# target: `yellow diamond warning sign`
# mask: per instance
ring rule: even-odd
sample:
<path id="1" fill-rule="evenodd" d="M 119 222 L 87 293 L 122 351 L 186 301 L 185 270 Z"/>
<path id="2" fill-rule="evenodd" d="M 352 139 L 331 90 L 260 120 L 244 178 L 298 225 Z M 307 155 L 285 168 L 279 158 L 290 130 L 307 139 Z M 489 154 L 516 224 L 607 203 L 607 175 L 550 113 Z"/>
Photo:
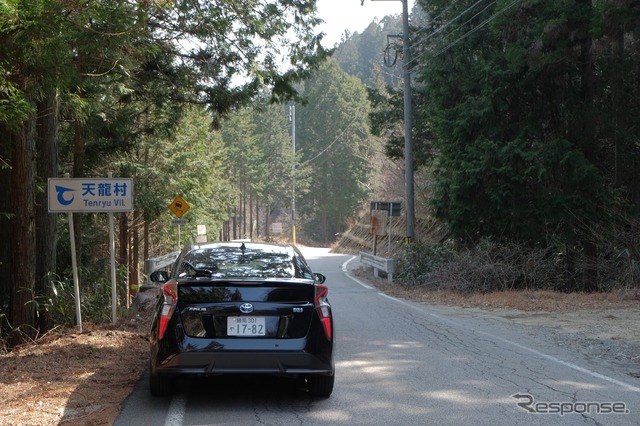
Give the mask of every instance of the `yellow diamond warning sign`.
<path id="1" fill-rule="evenodd" d="M 181 218 L 190 208 L 189 204 L 181 197 L 179 195 L 168 207 L 174 214 L 177 218 Z"/>

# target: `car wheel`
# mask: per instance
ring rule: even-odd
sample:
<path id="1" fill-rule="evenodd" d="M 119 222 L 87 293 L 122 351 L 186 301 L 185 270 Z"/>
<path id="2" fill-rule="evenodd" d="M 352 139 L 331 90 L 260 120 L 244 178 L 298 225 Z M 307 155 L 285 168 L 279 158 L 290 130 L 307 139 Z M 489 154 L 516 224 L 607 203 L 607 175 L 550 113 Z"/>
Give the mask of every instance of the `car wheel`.
<path id="1" fill-rule="evenodd" d="M 307 377 L 307 382 L 309 393 L 313 396 L 326 398 L 330 396 L 333 390 L 335 375 L 315 375 Z"/>
<path id="2" fill-rule="evenodd" d="M 155 374 L 151 373 L 149 381 L 150 391 L 153 396 L 171 396 L 174 392 L 174 386 L 175 382 L 174 378 L 165 375 Z"/>

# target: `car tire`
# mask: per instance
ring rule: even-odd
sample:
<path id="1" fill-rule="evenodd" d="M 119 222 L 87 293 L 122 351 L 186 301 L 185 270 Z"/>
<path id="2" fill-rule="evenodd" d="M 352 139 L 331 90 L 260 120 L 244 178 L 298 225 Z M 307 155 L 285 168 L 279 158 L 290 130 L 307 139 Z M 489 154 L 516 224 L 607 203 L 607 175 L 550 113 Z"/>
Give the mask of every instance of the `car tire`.
<path id="1" fill-rule="evenodd" d="M 317 397 L 328 398 L 332 393 L 334 385 L 335 375 L 315 375 L 307 377 L 308 392 L 313 396 Z"/>
<path id="2" fill-rule="evenodd" d="M 175 378 L 164 375 L 156 374 L 151 373 L 149 381 L 150 391 L 153 396 L 170 396 L 174 394 Z"/>

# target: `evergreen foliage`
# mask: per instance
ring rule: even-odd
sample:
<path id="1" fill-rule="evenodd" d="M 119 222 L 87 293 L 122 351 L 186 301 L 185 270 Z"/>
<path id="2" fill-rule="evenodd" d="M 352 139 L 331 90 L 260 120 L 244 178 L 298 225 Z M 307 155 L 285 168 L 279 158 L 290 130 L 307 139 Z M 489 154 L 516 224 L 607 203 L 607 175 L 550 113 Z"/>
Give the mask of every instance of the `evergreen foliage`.
<path id="1" fill-rule="evenodd" d="M 621 176 L 633 181 L 635 172 L 620 170 L 609 154 L 612 150 L 611 140 L 620 139 L 618 145 L 629 147 L 627 140 L 636 140 L 635 131 L 611 133 L 610 119 L 621 124 L 628 112 L 610 103 L 611 90 L 631 76 L 623 71 L 625 61 L 633 61 L 632 48 L 620 50 L 618 59 L 606 55 L 611 35 L 622 32 L 635 42 L 633 25 L 623 26 L 597 37 L 596 25 L 604 15 L 606 21 L 619 6 L 611 2 L 598 2 L 599 15 L 590 1 L 553 2 L 549 1 L 480 3 L 466 2 L 455 3 L 425 0 L 419 3 L 432 19 L 415 42 L 418 52 L 415 65 L 419 80 L 417 125 L 433 129 L 435 192 L 433 202 L 435 216 L 447 223 L 454 238 L 472 243 L 488 238 L 504 241 L 520 241 L 535 245 L 554 244 L 565 253 L 566 270 L 572 276 L 578 252 L 595 262 L 599 234 L 608 227 L 610 236 L 615 228 L 614 216 L 635 200 L 621 198 Z M 580 282 L 569 277 L 568 289 L 596 289 L 592 275 Z M 618 73 L 626 75 L 617 82 L 610 78 Z M 636 91 L 633 84 L 621 90 Z M 610 72 L 602 72 L 605 63 Z"/>
<path id="2" fill-rule="evenodd" d="M 310 168 L 300 163 L 299 158 L 294 158 L 290 133 L 289 107 L 270 103 L 267 98 L 257 99 L 252 107 L 245 107 L 230 115 L 222 124 L 222 136 L 229 155 L 229 173 L 237 195 L 235 202 L 233 220 L 230 238 L 267 238 L 278 237 L 271 234 L 272 219 L 282 220 L 281 215 L 292 207 L 293 186 L 299 195 L 308 192 Z"/>
<path id="3" fill-rule="evenodd" d="M 141 259 L 171 250 L 176 239 L 166 206 L 178 194 L 191 204 L 184 233 L 193 238 L 196 224 L 206 224 L 211 237 L 269 236 L 271 219 L 286 214 L 295 196 L 303 239 L 328 244 L 347 227 L 370 193 L 372 161 L 382 135 L 388 158 L 401 159 L 404 145 L 401 79 L 400 16 L 374 21 L 360 34 L 346 33 L 330 61 L 316 29 L 315 0 L 233 1 L 134 1 L 0 0 L 0 186 L 0 275 L 9 278 L 0 282 L 0 324 L 3 333 L 14 331 L 12 344 L 50 327 L 55 299 L 64 310 L 70 299 L 51 293 L 68 287 L 69 261 L 68 226 L 74 226 L 83 272 L 95 290 L 105 286 L 105 220 L 97 215 L 76 215 L 73 225 L 60 218 L 49 220 L 45 192 L 47 178 L 68 174 L 72 177 L 118 176 L 135 178 L 135 213 L 119 215 L 119 255 L 121 289 L 140 282 Z M 405 275 L 409 281 L 425 280 L 425 270 L 442 272 L 453 257 L 473 270 L 458 276 L 475 288 L 529 288 L 543 281 L 562 291 L 609 289 L 614 267 L 628 271 L 628 283 L 637 279 L 640 196 L 640 139 L 638 126 L 640 87 L 640 6 L 632 0 L 461 0 L 416 0 L 411 28 L 414 166 L 434 172 L 418 191 L 430 191 L 432 216 L 447 227 L 449 239 L 441 245 L 408 247 Z M 288 110 L 277 102 L 296 101 L 296 156 L 292 151 Z M 502 270 L 493 275 L 478 263 L 488 255 Z M 500 284 L 489 286 L 477 271 L 484 271 Z M 520 252 L 521 263 L 510 261 L 509 252 Z M 55 271 L 62 277 L 52 285 L 49 280 Z"/>
<path id="4" fill-rule="evenodd" d="M 176 192 L 186 195 L 197 209 L 199 221 L 220 221 L 228 218 L 231 190 L 222 175 L 221 156 L 216 156 L 216 142 L 208 139 L 209 129 L 197 129 L 187 116 L 201 112 L 182 111 L 187 104 L 207 107 L 208 116 L 198 116 L 204 126 L 217 124 L 231 110 L 266 92 L 273 102 L 298 98 L 294 87 L 326 58 L 329 52 L 321 45 L 322 35 L 317 33 L 316 0 L 281 0 L 259 3 L 240 0 L 217 2 L 190 0 L 180 2 L 119 0 L 90 2 L 52 0 L 0 1 L 0 135 L 0 182 L 7 190 L 0 197 L 4 207 L 0 213 L 0 273 L 10 278 L 0 285 L 1 306 L 4 329 L 44 330 L 52 324 L 36 323 L 32 300 L 46 298 L 46 278 L 54 269 L 65 270 L 67 259 L 56 259 L 57 221 L 47 221 L 48 212 L 40 207 L 47 178 L 69 173 L 71 177 L 102 176 L 112 170 L 115 176 L 139 178 L 135 213 L 120 216 L 118 263 L 131 265 L 129 280 L 137 282 L 141 254 L 149 255 L 152 243 L 138 238 L 142 228 L 148 232 Z M 73 224 L 78 242 L 94 230 L 97 222 L 77 214 Z M 172 151 L 163 145 L 172 139 L 187 152 Z M 79 243 L 80 261 L 90 259 L 97 250 L 86 254 Z M 170 179 L 188 170 L 190 178 Z M 41 271 L 33 266 L 44 259 Z M 164 154 L 176 157 L 167 162 Z M 173 168 L 173 175 L 162 174 Z M 187 135 L 194 140 L 180 140 Z"/>
<path id="5" fill-rule="evenodd" d="M 306 82 L 304 93 L 309 102 L 298 110 L 297 139 L 303 162 L 311 167 L 310 192 L 300 198 L 300 211 L 305 220 L 305 235 L 315 241 L 326 244 L 334 241 L 336 234 L 344 232 L 350 219 L 356 216 L 368 194 L 368 182 L 371 172 L 371 160 L 375 147 L 372 143 L 367 116 L 370 108 L 365 88 L 357 78 L 349 76 L 340 69 L 336 61 L 329 60 L 315 75 Z"/>
<path id="6" fill-rule="evenodd" d="M 638 44 L 640 8 L 633 2 L 575 0 L 558 2 L 542 0 L 457 1 L 419 0 L 411 16 L 411 61 L 413 114 L 414 166 L 433 173 L 418 191 L 429 190 L 432 217 L 446 226 L 458 249 L 478 253 L 483 241 L 529 248 L 534 252 L 549 249 L 559 255 L 546 260 L 561 266 L 549 284 L 561 290 L 595 290 L 607 287 L 611 277 L 602 273 L 622 257 L 611 253 L 638 253 L 637 244 L 640 183 L 637 121 L 638 113 Z M 371 84 L 370 88 L 372 132 L 385 138 L 387 155 L 395 160 L 404 157 L 403 94 L 399 87 Z M 340 65 L 351 74 L 364 75 L 354 63 L 361 63 L 366 49 L 358 33 L 336 47 L 336 57 L 355 56 L 351 65 Z M 638 274 L 633 262 L 627 265 L 632 276 Z"/>

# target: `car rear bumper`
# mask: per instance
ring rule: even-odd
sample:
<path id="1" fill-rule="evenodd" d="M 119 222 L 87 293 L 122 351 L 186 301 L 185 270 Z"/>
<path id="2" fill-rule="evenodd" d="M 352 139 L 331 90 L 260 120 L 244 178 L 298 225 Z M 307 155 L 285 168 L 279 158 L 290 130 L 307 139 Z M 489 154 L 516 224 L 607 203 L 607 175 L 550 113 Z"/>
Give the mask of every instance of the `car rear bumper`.
<path id="1" fill-rule="evenodd" d="M 319 374 L 332 375 L 335 369 L 333 355 L 333 343 L 318 335 L 295 339 L 210 339 L 192 338 L 180 333 L 180 338 L 173 341 L 172 336 L 167 340 L 153 342 L 151 350 L 151 368 L 153 374 L 190 375 L 248 374 L 297 375 Z"/>
<path id="2" fill-rule="evenodd" d="M 189 352 L 178 354 L 167 359 L 161 364 L 156 364 L 154 374 L 168 374 L 201 376 L 225 374 L 263 374 L 278 375 L 333 374 L 334 368 L 332 360 L 323 360 L 312 354 L 306 353 L 279 353 L 255 351 L 253 352 Z"/>

